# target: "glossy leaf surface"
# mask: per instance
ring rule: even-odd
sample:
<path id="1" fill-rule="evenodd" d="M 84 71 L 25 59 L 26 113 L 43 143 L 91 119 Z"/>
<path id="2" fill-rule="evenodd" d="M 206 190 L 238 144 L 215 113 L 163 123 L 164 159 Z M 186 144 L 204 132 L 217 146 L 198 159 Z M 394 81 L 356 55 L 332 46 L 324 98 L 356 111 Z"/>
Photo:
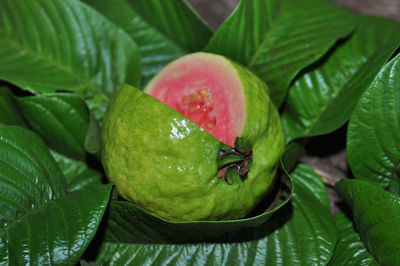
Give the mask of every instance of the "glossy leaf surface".
<path id="1" fill-rule="evenodd" d="M 143 71 L 142 80 L 143 86 L 154 75 L 160 71 L 167 63 L 187 53 L 194 52 L 202 49 L 212 35 L 211 31 L 191 9 L 184 1 L 180 0 L 169 1 L 147 0 L 83 0 L 88 4 L 95 8 L 127 32 L 138 45 L 142 59 Z"/>
<path id="2" fill-rule="evenodd" d="M 335 248 L 333 255 L 328 265 L 378 265 L 365 247 L 363 242 L 361 241 L 360 236 L 354 227 L 353 222 L 342 213 L 340 213 L 335 216 L 336 224 L 338 231 L 338 241 Z"/>
<path id="3" fill-rule="evenodd" d="M 64 175 L 66 179 L 68 185 L 69 191 L 80 189 L 93 184 L 100 184 L 107 183 L 104 174 L 101 170 L 100 162 L 96 161 L 96 159 L 89 157 L 87 161 L 78 161 L 52 151 L 52 155 L 56 161 Z"/>
<path id="4" fill-rule="evenodd" d="M 57 90 L 77 91 L 90 98 L 96 93 L 103 93 L 109 96 L 120 85 L 125 82 L 138 86 L 140 77 L 140 58 L 137 46 L 131 38 L 124 32 L 95 11 L 79 1 L 69 0 L 56 0 L 52 1 L 40 0 L 36 1 L 22 0 L 5 0 L 0 2 L 0 65 L 0 78 L 32 92 L 53 92 Z"/>
<path id="5" fill-rule="evenodd" d="M 319 59 L 337 40 L 350 34 L 353 29 L 353 17 L 350 12 L 337 6 L 330 1 L 320 0 L 243 0 L 232 15 L 226 20 L 210 41 L 204 50 L 224 55 L 248 67 L 270 86 L 270 94 L 275 104 L 279 107 L 285 98 L 287 89 L 291 81 L 303 68 Z"/>
<path id="6" fill-rule="evenodd" d="M 68 193 L 65 178 L 41 139 L 31 131 L 15 126 L 0 127 L 0 174 L 1 178 L 0 185 L 2 196 L 0 216 L 1 225 L 0 230 L 0 262 L 11 265 L 30 264 L 58 264 L 62 263 L 73 264 L 77 262 L 92 239 L 96 231 L 108 203 L 111 186 L 98 185 Z"/>
<path id="7" fill-rule="evenodd" d="M 353 114 L 348 127 L 347 154 L 351 169 L 356 178 L 368 180 L 372 181 L 382 187 L 386 187 L 392 182 L 398 183 L 399 177 L 400 145 L 400 55 L 397 55 L 382 69 L 373 82 L 361 97 L 356 109 Z"/>
<path id="8" fill-rule="evenodd" d="M 88 130 L 90 118 L 89 111 L 84 101 L 78 96 L 71 94 L 54 93 L 35 96 L 25 97 L 18 98 L 18 107 L 30 127 L 45 140 L 51 148 L 67 156 L 80 160 L 84 160 L 86 155 L 85 144 L 85 138 Z"/>
<path id="9" fill-rule="evenodd" d="M 340 42 L 321 60 L 309 68 L 307 72 L 294 83 L 289 92 L 285 108 L 282 115 L 282 119 L 288 141 L 296 138 L 327 134 L 341 127 L 350 117 L 361 95 L 374 79 L 383 66 L 399 46 L 400 42 L 400 23 L 381 18 L 369 17 L 358 17 L 358 21 L 356 31 L 350 38 Z"/>
<path id="10" fill-rule="evenodd" d="M 366 247 L 380 265 L 397 265 L 400 260 L 400 197 L 392 194 L 382 189 L 367 181 L 343 179 L 336 186 L 337 190 L 350 206 L 353 212 L 354 220 L 356 226 Z"/>

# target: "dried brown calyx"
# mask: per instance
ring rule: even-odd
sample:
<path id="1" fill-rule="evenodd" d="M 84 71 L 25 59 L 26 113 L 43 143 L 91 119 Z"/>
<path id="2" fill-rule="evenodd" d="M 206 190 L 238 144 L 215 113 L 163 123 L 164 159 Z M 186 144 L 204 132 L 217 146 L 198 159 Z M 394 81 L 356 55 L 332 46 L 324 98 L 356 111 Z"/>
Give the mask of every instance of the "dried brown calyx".
<path id="1" fill-rule="evenodd" d="M 224 145 L 221 149 L 218 156 L 218 169 L 217 176 L 229 184 L 231 184 L 230 180 L 229 175 L 233 171 L 243 180 L 246 178 L 249 171 L 249 165 L 253 158 L 251 147 L 247 141 L 242 138 L 236 138 L 235 144 L 233 148 L 228 146 Z"/>

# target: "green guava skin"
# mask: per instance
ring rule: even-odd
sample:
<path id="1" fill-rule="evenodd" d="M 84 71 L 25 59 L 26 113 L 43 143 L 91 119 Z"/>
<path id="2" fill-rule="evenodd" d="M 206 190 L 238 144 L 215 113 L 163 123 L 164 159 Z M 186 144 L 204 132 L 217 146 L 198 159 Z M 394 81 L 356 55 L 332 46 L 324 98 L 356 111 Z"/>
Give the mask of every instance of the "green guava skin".
<path id="1" fill-rule="evenodd" d="M 268 89 L 265 84 L 249 71 L 236 63 L 229 61 L 236 70 L 242 81 L 246 102 L 246 113 L 247 117 L 242 135 L 252 145 L 253 157 L 247 177 L 243 180 L 237 178 L 230 184 L 217 177 L 218 166 L 217 159 L 222 143 L 207 132 L 173 109 L 141 91 L 128 85 L 123 85 L 115 94 L 109 105 L 104 119 L 102 135 L 102 160 L 108 180 L 116 185 L 118 191 L 122 197 L 159 217 L 169 221 L 232 220 L 242 218 L 248 214 L 272 188 L 280 158 L 285 144 L 283 131 L 278 112 L 267 94 Z"/>

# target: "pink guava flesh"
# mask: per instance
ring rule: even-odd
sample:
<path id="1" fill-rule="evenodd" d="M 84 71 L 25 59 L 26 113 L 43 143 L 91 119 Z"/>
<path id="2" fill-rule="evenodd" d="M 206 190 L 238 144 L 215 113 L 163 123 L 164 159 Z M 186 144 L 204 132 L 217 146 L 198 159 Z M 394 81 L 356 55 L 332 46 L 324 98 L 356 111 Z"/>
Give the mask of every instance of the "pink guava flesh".
<path id="1" fill-rule="evenodd" d="M 244 94 L 241 81 L 235 68 L 228 60 L 220 56 L 203 53 L 197 53 L 185 56 L 171 63 L 160 72 L 148 85 L 145 90 L 149 94 L 176 110 L 207 131 L 226 145 L 233 147 L 235 140 L 243 131 L 246 115 Z"/>

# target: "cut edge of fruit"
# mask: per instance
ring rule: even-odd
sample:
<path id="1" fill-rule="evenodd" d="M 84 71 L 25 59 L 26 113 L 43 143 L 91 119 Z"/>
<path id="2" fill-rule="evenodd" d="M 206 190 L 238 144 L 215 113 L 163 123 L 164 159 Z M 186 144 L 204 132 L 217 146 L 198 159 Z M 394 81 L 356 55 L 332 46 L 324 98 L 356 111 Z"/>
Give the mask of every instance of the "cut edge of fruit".
<path id="1" fill-rule="evenodd" d="M 245 98 L 243 90 L 243 85 L 235 67 L 231 63 L 231 62 L 222 56 L 201 52 L 196 53 L 184 56 L 170 63 L 151 80 L 144 90 L 147 93 L 179 112 L 198 125 L 222 142 L 233 148 L 237 137 L 241 136 L 245 126 L 246 112 Z"/>

